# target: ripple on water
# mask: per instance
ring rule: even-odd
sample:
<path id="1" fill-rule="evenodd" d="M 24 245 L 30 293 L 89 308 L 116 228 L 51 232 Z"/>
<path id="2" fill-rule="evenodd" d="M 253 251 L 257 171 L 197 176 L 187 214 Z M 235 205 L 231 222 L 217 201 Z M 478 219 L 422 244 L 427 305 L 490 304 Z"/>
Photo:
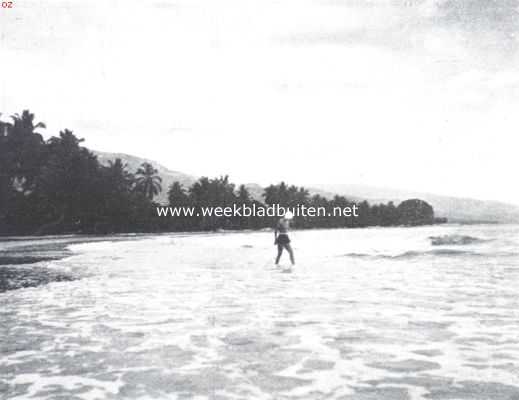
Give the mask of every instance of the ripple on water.
<path id="1" fill-rule="evenodd" d="M 222 340 L 224 345 L 219 348 L 220 366 L 233 370 L 236 374 L 241 375 L 245 374 L 254 384 L 266 391 L 270 385 L 279 389 L 295 387 L 306 381 L 279 376 L 275 374 L 287 369 L 295 367 L 301 363 L 303 359 L 309 355 L 310 351 L 291 348 L 290 346 L 299 343 L 299 338 L 292 336 L 280 336 L 243 331 L 228 333 Z"/>
<path id="2" fill-rule="evenodd" d="M 384 386 L 379 388 L 378 387 L 370 388 L 355 388 L 355 393 L 353 394 L 340 397 L 339 400 L 409 400 L 410 398 L 407 389 L 399 387 Z"/>
<path id="3" fill-rule="evenodd" d="M 441 350 L 437 349 L 425 349 L 421 350 L 416 350 L 412 352 L 419 355 L 422 355 L 428 357 L 434 357 L 443 355 L 443 353 Z"/>
<path id="4" fill-rule="evenodd" d="M 438 388 L 434 387 L 430 389 L 430 393 L 426 395 L 427 398 L 441 400 L 453 399 L 482 400 L 517 400 L 519 397 L 519 387 L 498 383 L 490 382 L 468 381 L 461 381 L 447 387 Z"/>
<path id="5" fill-rule="evenodd" d="M 401 385 L 419 387 L 425 391 L 423 397 L 427 399 L 444 400 L 456 400 L 460 399 L 473 400 L 517 400 L 519 397 L 519 387 L 495 382 L 487 382 L 467 380 L 468 381 L 460 381 L 450 378 L 440 376 L 424 374 L 420 375 L 401 377 L 388 377 L 383 379 L 366 381 L 364 383 L 379 387 L 380 386 Z"/>
<path id="6" fill-rule="evenodd" d="M 31 384 L 28 383 L 24 384 L 8 384 L 7 382 L 2 385 L 1 383 L 0 386 L 0 394 L 5 394 L 6 398 L 17 398 L 15 397 L 23 398 L 29 391 Z"/>
<path id="7" fill-rule="evenodd" d="M 168 394 L 174 393 L 180 395 L 185 395 L 192 398 L 196 396 L 211 396 L 216 391 L 224 389 L 232 383 L 232 380 L 223 373 L 214 368 L 208 368 L 197 371 L 197 373 L 185 374 L 173 373 L 158 369 L 154 369 L 135 371 L 130 371 L 123 374 L 121 378 L 123 385 L 119 390 L 118 398 L 138 398 L 163 397 Z"/>
<path id="8" fill-rule="evenodd" d="M 41 350 L 45 344 L 54 342 L 54 338 L 51 334 L 39 333 L 28 329 L 20 328 L 15 330 L 14 330 L 0 341 L 0 354 L 5 356 L 28 350 L 31 351 Z"/>
<path id="9" fill-rule="evenodd" d="M 367 364 L 368 366 L 379 369 L 385 370 L 391 372 L 403 372 L 407 373 L 416 372 L 420 372 L 428 370 L 439 369 L 441 368 L 441 365 L 435 362 L 412 359 L 408 359 L 400 361 L 394 361 L 376 362 Z"/>
<path id="10" fill-rule="evenodd" d="M 317 359 L 309 359 L 304 362 L 303 367 L 304 368 L 308 370 L 328 370 L 333 368 L 336 362 Z"/>
<path id="11" fill-rule="evenodd" d="M 70 399 L 75 400 L 83 400 L 82 394 L 86 394 L 94 389 L 94 387 L 89 385 L 84 385 L 74 388 L 68 388 L 62 385 L 54 384 L 46 385 L 45 388 L 40 390 L 35 393 L 33 397 L 49 398 L 55 400 L 66 400 Z"/>
<path id="12" fill-rule="evenodd" d="M 379 235 L 381 247 L 390 235 L 402 239 L 404 247 L 412 246 L 409 236 L 420 235 L 421 230 L 372 230 L 366 240 L 366 230 L 332 231 L 325 240 L 315 240 L 315 232 L 298 232 L 301 260 L 310 260 L 289 276 L 265 269 L 263 260 L 272 257 L 260 243 L 262 237 L 214 236 L 178 239 L 176 246 L 156 241 L 109 244 L 91 251 L 86 246 L 79 255 L 57 262 L 52 268 L 63 266 L 63 271 L 89 275 L 86 279 L 4 293 L 0 316 L 2 328 L 7 327 L 7 340 L 0 340 L 0 392 L 10 398 L 71 399 L 119 399 L 154 398 L 268 399 L 430 400 L 519 400 L 517 383 L 519 351 L 515 328 L 518 324 L 517 269 L 503 268 L 498 259 L 489 267 L 489 259 L 443 254 L 440 262 L 430 262 L 435 257 L 374 261 L 370 259 L 324 260 L 321 255 L 350 245 L 358 234 L 357 244 L 375 246 L 372 235 Z M 441 228 L 431 227 L 421 238 L 429 246 L 427 237 Z M 251 243 L 254 247 L 239 247 Z"/>
<path id="13" fill-rule="evenodd" d="M 274 394 L 281 392 L 289 391 L 297 388 L 302 386 L 306 386 L 311 384 L 313 380 L 299 378 L 276 375 L 266 374 L 262 374 L 250 378 L 252 382 L 262 390 L 267 393 Z"/>

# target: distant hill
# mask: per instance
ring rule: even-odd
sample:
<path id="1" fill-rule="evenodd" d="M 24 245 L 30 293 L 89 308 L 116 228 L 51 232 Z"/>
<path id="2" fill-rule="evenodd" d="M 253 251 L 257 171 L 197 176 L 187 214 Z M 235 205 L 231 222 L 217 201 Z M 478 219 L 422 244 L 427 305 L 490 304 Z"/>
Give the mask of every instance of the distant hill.
<path id="1" fill-rule="evenodd" d="M 436 216 L 441 217 L 447 217 L 450 222 L 484 222 L 519 223 L 519 207 L 514 205 L 496 201 L 488 201 L 437 195 L 433 194 L 376 187 L 371 186 L 347 184 L 316 184 L 311 186 L 327 191 L 341 194 L 346 196 L 351 195 L 365 199 L 371 203 L 385 203 L 392 201 L 397 204 L 406 199 L 413 198 L 419 198 L 424 200 L 433 206 Z"/>
<path id="2" fill-rule="evenodd" d="M 169 187 L 173 182 L 178 181 L 186 188 L 190 187 L 199 177 L 190 175 L 177 171 L 171 170 L 152 160 L 122 153 L 113 153 L 103 152 L 92 150 L 102 165 L 108 165 L 109 161 L 113 161 L 117 158 L 121 159 L 123 164 L 127 164 L 129 172 L 135 173 L 142 163 L 147 162 L 153 165 L 157 169 L 159 174 L 162 179 L 162 191 L 154 200 L 162 204 L 167 204 L 167 191 Z M 253 199 L 260 201 L 265 200 L 262 196 L 263 192 L 263 187 L 255 183 L 247 183 L 245 185 Z M 319 194 L 330 199 L 335 195 L 319 189 L 309 189 L 310 195 Z"/>
<path id="3" fill-rule="evenodd" d="M 311 195 L 318 194 L 330 199 L 336 194 L 342 195 L 353 201 L 359 201 L 366 200 L 371 203 L 385 203 L 392 201 L 397 205 L 404 200 L 412 198 L 421 198 L 433 206 L 436 217 L 446 217 L 452 222 L 484 222 L 519 223 L 519 207 L 496 201 L 485 201 L 466 198 L 461 198 L 445 196 L 361 185 L 345 184 L 313 184 L 306 187 Z M 171 170 L 152 160 L 121 153 L 110 153 L 94 151 L 101 163 L 107 166 L 109 161 L 118 158 L 128 165 L 129 172 L 135 172 L 143 162 L 149 162 L 157 169 L 163 181 L 162 183 L 163 191 L 154 199 L 160 203 L 167 204 L 167 189 L 173 182 L 178 181 L 187 188 L 196 181 L 198 177 Z M 262 201 L 263 187 L 254 183 L 245 184 L 253 199 Z"/>
<path id="4" fill-rule="evenodd" d="M 171 170 L 163 166 L 155 161 L 131 155 L 120 153 L 109 153 L 97 151 L 93 151 L 101 164 L 105 165 L 119 157 L 124 164 L 127 164 L 129 172 L 135 173 L 142 163 L 147 162 L 153 165 L 157 169 L 159 174 L 162 179 L 162 191 L 154 200 L 162 204 L 167 204 L 167 192 L 169 187 L 173 182 L 178 181 L 187 188 L 193 184 L 198 178 L 181 172 Z"/>
<path id="5" fill-rule="evenodd" d="M 260 201 L 264 200 L 263 196 L 264 188 L 256 183 L 249 183 L 245 185 L 250 194 L 253 199 Z M 324 197 L 328 199 L 331 199 L 337 194 L 323 190 L 313 187 L 305 187 L 309 192 L 311 196 L 317 194 Z M 353 196 L 347 196 L 349 200 L 356 201 L 362 201 L 363 199 Z M 279 182 L 275 182 L 276 185 Z"/>

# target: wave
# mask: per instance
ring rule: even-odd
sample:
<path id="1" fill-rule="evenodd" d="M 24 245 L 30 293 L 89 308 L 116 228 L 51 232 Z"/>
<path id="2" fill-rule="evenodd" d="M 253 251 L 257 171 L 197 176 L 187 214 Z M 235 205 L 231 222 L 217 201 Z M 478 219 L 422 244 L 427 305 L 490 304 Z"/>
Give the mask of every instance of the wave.
<path id="1" fill-rule="evenodd" d="M 436 256 L 452 257 L 461 256 L 485 256 L 487 255 L 478 252 L 461 250 L 455 249 L 433 249 L 435 250 L 421 251 L 407 251 L 403 253 L 390 255 L 386 254 L 377 254 L 355 253 L 348 253 L 338 256 L 341 257 L 345 257 L 367 259 L 385 259 L 389 260 L 412 259 L 421 257 Z"/>
<path id="2" fill-rule="evenodd" d="M 106 241 L 86 242 L 82 243 L 70 244 L 67 246 L 67 250 L 75 253 L 79 252 L 83 252 L 89 250 L 91 251 L 108 250 L 112 248 L 114 244 L 118 242 L 113 240 L 104 240 Z"/>
<path id="3" fill-rule="evenodd" d="M 486 242 L 487 240 L 479 238 L 466 235 L 462 235 L 452 234 L 453 235 L 431 236 L 429 238 L 431 241 L 431 245 L 435 246 L 446 245 L 468 245 L 470 244 Z"/>
<path id="4" fill-rule="evenodd" d="M 433 249 L 435 250 L 421 251 L 410 251 L 391 257 L 394 258 L 412 258 L 426 256 L 446 256 L 450 257 L 455 256 L 484 256 L 484 254 L 472 251 L 461 250 L 455 249 Z"/>

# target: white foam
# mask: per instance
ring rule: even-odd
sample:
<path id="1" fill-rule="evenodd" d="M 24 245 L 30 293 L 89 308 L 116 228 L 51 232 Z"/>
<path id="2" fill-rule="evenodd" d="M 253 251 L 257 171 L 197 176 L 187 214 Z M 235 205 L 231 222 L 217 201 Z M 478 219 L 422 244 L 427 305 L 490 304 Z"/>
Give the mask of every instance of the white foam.
<path id="1" fill-rule="evenodd" d="M 215 376 L 215 392 L 233 398 L 276 398 L 324 393 L 331 399 L 354 393 L 356 388 L 370 386 L 366 381 L 380 381 L 382 385 L 405 388 L 413 400 L 425 399 L 431 388 L 405 383 L 406 377 L 434 375 L 440 379 L 466 380 L 519 386 L 517 375 L 499 364 L 519 363 L 517 292 L 519 273 L 508 258 L 492 257 L 515 244 L 518 227 L 472 227 L 437 226 L 416 228 L 297 231 L 290 234 L 297 259 L 293 274 L 283 274 L 271 267 L 276 250 L 271 232 L 203 235 L 158 235 L 125 241 L 115 240 L 70 245 L 75 256 L 56 262 L 61 267 L 84 272 L 85 279 L 2 294 L 3 310 L 10 317 L 1 323 L 25 342 L 23 351 L 11 353 L 0 362 L 0 369 L 18 370 L 15 383 L 30 384 L 22 399 L 34 395 L 48 385 L 61 385 L 64 391 L 82 386 L 92 389 L 77 396 L 87 399 L 114 396 L 130 382 L 123 378 L 128 371 L 144 376 L 153 368 L 165 378 L 143 383 L 144 394 L 170 390 L 168 374 L 187 379 L 194 388 L 191 397 L 209 397 L 204 383 L 209 369 Z M 350 252 L 372 256 L 431 251 L 430 237 L 455 234 L 494 239 L 469 245 L 486 256 L 475 258 L 432 254 L 426 259 L 343 257 Z M 66 356 L 93 365 L 83 378 L 74 374 Z M 308 359 L 331 363 L 331 368 L 304 367 Z M 24 368 L 38 360 L 37 372 L 24 372 Z M 229 380 L 222 389 L 217 381 L 220 374 Z M 94 378 L 98 372 L 103 372 L 114 381 Z M 105 360 L 100 371 L 95 359 Z M 493 358 L 496 353 L 506 357 L 501 360 Z M 175 399 L 177 392 L 166 394 Z M 390 383 L 399 378 L 404 383 Z"/>

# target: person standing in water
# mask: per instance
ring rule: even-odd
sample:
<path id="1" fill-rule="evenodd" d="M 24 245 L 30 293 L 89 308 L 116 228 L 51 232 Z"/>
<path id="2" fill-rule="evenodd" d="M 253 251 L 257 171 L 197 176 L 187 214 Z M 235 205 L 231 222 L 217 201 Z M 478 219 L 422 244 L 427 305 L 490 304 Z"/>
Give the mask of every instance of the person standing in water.
<path id="1" fill-rule="evenodd" d="M 293 215 L 289 210 L 285 214 L 278 222 L 275 229 L 275 244 L 277 245 L 278 253 L 275 262 L 276 266 L 278 264 L 284 248 L 286 249 L 290 255 L 290 259 L 292 266 L 295 265 L 294 256 L 293 251 L 290 244 L 290 239 L 288 235 L 288 231 L 290 227 L 290 221 L 293 217 Z"/>

